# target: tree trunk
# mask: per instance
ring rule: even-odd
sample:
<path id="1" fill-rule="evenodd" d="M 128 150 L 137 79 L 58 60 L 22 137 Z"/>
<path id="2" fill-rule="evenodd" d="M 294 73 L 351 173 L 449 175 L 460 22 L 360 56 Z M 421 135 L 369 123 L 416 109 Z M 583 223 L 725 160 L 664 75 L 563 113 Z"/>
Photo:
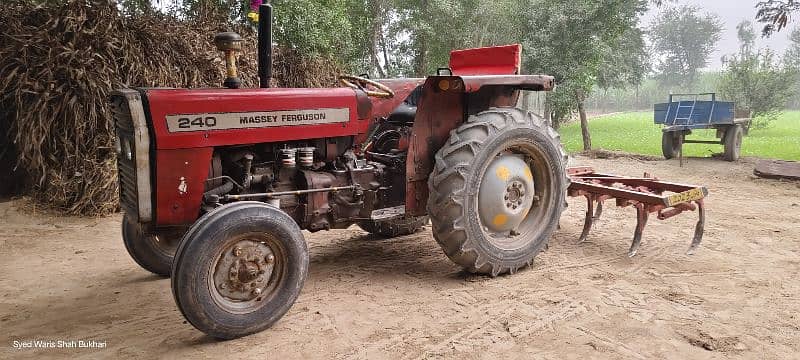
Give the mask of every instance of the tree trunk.
<path id="1" fill-rule="evenodd" d="M 379 42 L 382 37 L 382 18 L 383 6 L 382 1 L 376 1 L 373 3 L 372 14 L 372 20 L 370 58 L 372 65 L 378 73 L 379 78 L 386 78 L 386 72 L 380 63 L 378 54 L 380 51 L 379 46 Z"/>
<path id="2" fill-rule="evenodd" d="M 426 34 L 422 33 L 421 29 L 417 28 L 417 33 L 415 37 L 416 47 L 416 51 L 414 63 L 414 70 L 417 76 L 424 77 L 427 72 L 427 38 Z M 427 18 L 428 14 L 427 15 L 428 1 L 426 0 L 421 0 L 419 10 L 421 15 Z"/>
<path id="3" fill-rule="evenodd" d="M 417 53 L 415 59 L 415 70 L 416 76 L 421 77 L 425 77 L 427 70 L 427 61 L 426 57 L 427 53 L 427 45 L 425 37 L 418 37 L 417 42 Z"/>
<path id="4" fill-rule="evenodd" d="M 544 108 L 544 118 L 546 122 L 549 126 L 557 129 L 557 127 L 553 125 L 552 118 L 552 112 L 550 103 L 548 100 L 549 95 L 547 94 L 545 95 Z"/>
<path id="5" fill-rule="evenodd" d="M 390 61 L 385 37 L 383 33 L 382 33 L 380 38 L 379 38 L 381 49 L 383 55 L 385 71 L 387 75 L 387 78 L 391 74 L 393 74 L 393 72 Z"/>
<path id="6" fill-rule="evenodd" d="M 592 149 L 591 138 L 588 126 L 588 121 L 585 109 L 585 95 L 583 90 L 578 89 L 580 90 L 576 90 L 576 98 L 578 110 L 580 118 L 581 127 L 583 143 L 583 150 L 587 151 Z"/>

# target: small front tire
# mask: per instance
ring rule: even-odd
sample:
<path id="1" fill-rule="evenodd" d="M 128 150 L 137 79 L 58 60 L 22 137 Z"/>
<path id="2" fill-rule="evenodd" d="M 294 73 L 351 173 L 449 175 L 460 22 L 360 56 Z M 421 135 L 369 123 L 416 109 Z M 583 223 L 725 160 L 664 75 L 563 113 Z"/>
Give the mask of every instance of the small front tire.
<path id="1" fill-rule="evenodd" d="M 300 229 L 291 217 L 279 209 L 259 202 L 237 202 L 220 207 L 206 214 L 193 225 L 180 244 L 172 267 L 172 288 L 176 303 L 184 316 L 195 328 L 215 338 L 230 339 L 241 337 L 267 329 L 280 319 L 296 301 L 307 277 L 309 258 L 306 242 Z"/>
<path id="2" fill-rule="evenodd" d="M 176 234 L 147 234 L 143 232 L 140 226 L 125 215 L 122 222 L 122 238 L 127 251 L 133 260 L 142 268 L 157 275 L 164 277 L 170 276 L 171 266 L 180 236 Z"/>

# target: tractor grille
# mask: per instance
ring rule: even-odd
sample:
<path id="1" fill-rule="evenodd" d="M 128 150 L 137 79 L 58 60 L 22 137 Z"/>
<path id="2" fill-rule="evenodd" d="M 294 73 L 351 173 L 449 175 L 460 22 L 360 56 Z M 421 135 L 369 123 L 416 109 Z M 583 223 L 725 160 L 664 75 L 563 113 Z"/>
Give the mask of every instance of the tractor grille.
<path id="1" fill-rule="evenodd" d="M 116 129 L 118 178 L 119 180 L 120 202 L 121 207 L 129 216 L 138 217 L 138 196 L 136 166 L 136 158 L 134 128 L 131 112 L 127 99 L 122 96 L 114 95 L 111 99 L 111 109 Z"/>

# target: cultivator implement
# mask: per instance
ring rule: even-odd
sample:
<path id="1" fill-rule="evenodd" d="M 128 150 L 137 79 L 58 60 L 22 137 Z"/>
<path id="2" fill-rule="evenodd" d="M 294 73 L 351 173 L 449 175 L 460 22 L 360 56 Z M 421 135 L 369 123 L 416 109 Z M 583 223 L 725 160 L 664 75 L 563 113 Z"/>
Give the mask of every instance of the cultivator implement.
<path id="1" fill-rule="evenodd" d="M 660 181 L 646 173 L 640 178 L 628 177 L 597 173 L 590 167 L 575 167 L 567 169 L 571 182 L 568 193 L 572 197 L 584 196 L 587 200 L 587 208 L 583 231 L 580 236 L 579 242 L 585 242 L 594 223 L 601 217 L 605 200 L 615 199 L 617 206 L 622 207 L 633 206 L 637 212 L 637 224 L 628 256 L 632 257 L 636 255 L 642 239 L 642 234 L 651 213 L 657 213 L 658 220 L 664 220 L 680 214 L 685 211 L 698 211 L 699 217 L 692 242 L 687 254 L 691 255 L 701 242 L 704 230 L 705 212 L 703 199 L 709 193 L 705 187 Z"/>

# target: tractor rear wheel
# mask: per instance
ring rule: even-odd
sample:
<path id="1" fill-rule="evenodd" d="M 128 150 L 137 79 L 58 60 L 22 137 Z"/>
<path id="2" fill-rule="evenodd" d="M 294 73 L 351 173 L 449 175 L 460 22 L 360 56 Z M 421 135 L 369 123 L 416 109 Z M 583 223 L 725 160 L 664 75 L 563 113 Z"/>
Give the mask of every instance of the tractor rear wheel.
<path id="1" fill-rule="evenodd" d="M 285 314 L 297 299 L 307 277 L 309 258 L 307 247 L 301 230 L 291 217 L 279 209 L 260 202 L 237 202 L 222 206 L 206 214 L 194 224 L 179 245 L 172 268 L 172 291 L 178 307 L 186 319 L 196 328 L 215 338 L 232 339 L 261 331 L 271 326 Z"/>
<path id="2" fill-rule="evenodd" d="M 409 216 L 401 218 L 378 222 L 369 220 L 362 221 L 358 223 L 358 226 L 365 231 L 374 234 L 380 235 L 384 237 L 389 238 L 413 234 L 421 230 L 423 226 L 429 222 L 429 216 Z"/>
<path id="3" fill-rule="evenodd" d="M 727 161 L 737 161 L 740 156 L 740 151 L 743 138 L 743 128 L 739 125 L 735 125 L 727 128 L 724 138 L 724 159 Z"/>
<path id="4" fill-rule="evenodd" d="M 165 277 L 169 276 L 174 255 L 180 238 L 180 234 L 149 234 L 143 233 L 139 225 L 132 221 L 125 215 L 122 222 L 122 238 L 127 251 L 133 260 L 142 268 L 157 275 Z"/>
<path id="5" fill-rule="evenodd" d="M 531 114 L 515 108 L 494 108 L 469 117 L 466 123 L 451 132 L 449 140 L 435 155 L 435 168 L 429 178 L 428 212 L 431 217 L 434 237 L 450 259 L 470 272 L 497 275 L 514 271 L 532 263 L 533 259 L 544 247 L 557 227 L 560 216 L 566 205 L 565 199 L 568 182 L 565 169 L 567 157 L 560 143 L 559 135 L 541 119 Z"/>
<path id="6" fill-rule="evenodd" d="M 681 136 L 682 136 L 681 132 L 662 132 L 662 151 L 663 155 L 667 160 L 671 159 L 675 157 L 680 153 L 682 146 Z"/>

